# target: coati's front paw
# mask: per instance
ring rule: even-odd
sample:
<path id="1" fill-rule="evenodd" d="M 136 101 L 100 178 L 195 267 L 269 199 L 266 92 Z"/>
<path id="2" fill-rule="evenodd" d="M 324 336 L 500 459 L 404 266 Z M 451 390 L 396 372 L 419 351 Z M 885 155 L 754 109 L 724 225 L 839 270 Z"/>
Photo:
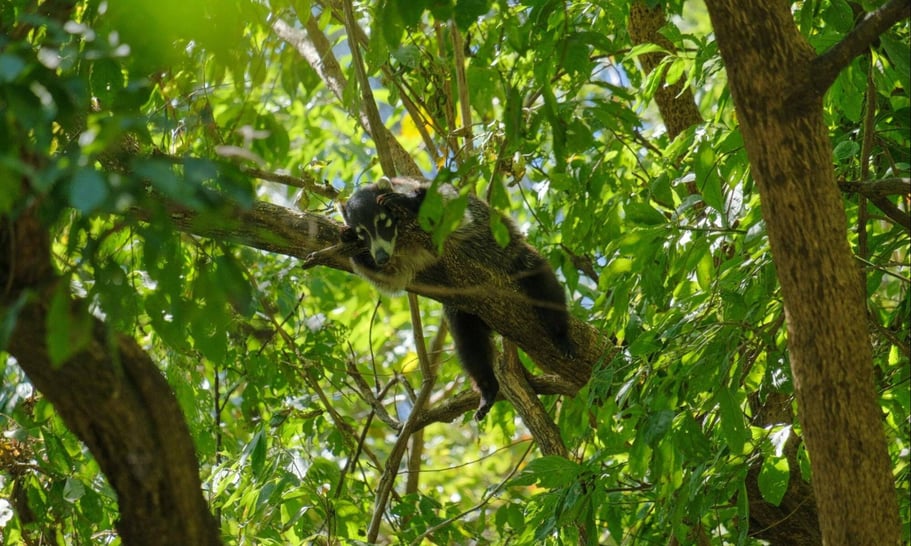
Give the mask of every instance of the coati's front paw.
<path id="1" fill-rule="evenodd" d="M 342 243 L 354 243 L 358 241 L 358 237 L 355 229 L 349 226 L 343 226 L 339 234 L 339 238 Z"/>

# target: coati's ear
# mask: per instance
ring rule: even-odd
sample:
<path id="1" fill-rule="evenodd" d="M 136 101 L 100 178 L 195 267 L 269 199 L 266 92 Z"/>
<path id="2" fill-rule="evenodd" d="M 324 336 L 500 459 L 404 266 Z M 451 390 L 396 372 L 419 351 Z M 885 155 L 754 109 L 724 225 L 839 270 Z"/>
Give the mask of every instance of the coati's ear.
<path id="1" fill-rule="evenodd" d="M 384 176 L 375 184 L 379 190 L 390 191 L 393 189 L 392 182 L 388 177 Z"/>

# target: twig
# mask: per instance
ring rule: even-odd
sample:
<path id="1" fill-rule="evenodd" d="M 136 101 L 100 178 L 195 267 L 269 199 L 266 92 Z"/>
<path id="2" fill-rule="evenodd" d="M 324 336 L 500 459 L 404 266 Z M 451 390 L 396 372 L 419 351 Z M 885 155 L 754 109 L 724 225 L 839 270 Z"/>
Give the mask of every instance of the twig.
<path id="1" fill-rule="evenodd" d="M 254 168 L 241 166 L 240 170 L 245 174 L 252 177 L 306 190 L 330 199 L 336 199 L 339 194 L 338 190 L 327 183 L 318 181 L 315 177 L 308 175 L 304 177 L 298 177 L 286 174 L 272 172 Z"/>
<path id="2" fill-rule="evenodd" d="M 307 175 L 300 177 L 249 167 L 237 165 L 237 168 L 245 175 L 260 179 L 278 183 L 293 187 L 304 189 L 308 191 L 330 199 L 336 199 L 338 196 L 338 190 L 326 183 L 321 182 L 311 175 Z M 183 165 L 187 160 L 195 158 L 188 157 L 176 156 L 160 152 L 156 152 L 151 156 L 156 159 L 161 159 L 170 163 L 178 165 Z"/>
<path id="3" fill-rule="evenodd" d="M 353 361 L 349 360 L 347 368 L 348 373 L 353 380 L 361 396 L 371 407 L 373 411 L 379 418 L 382 421 L 394 430 L 398 431 L 401 430 L 401 423 L 388 413 L 382 403 L 382 398 L 391 386 L 398 382 L 398 378 L 394 377 L 377 395 L 374 395 L 365 379 L 355 365 Z"/>
<path id="4" fill-rule="evenodd" d="M 870 54 L 867 75 L 867 86 L 865 96 L 865 106 L 861 154 L 860 159 L 860 179 L 862 183 L 867 181 L 869 174 L 869 165 L 875 130 L 876 94 L 875 83 L 873 79 L 874 63 L 872 54 Z M 867 197 L 863 194 L 859 194 L 858 203 L 858 255 L 865 260 L 869 257 L 867 224 L 868 220 L 867 205 Z M 861 268 L 861 285 L 866 295 L 866 275 Z"/>
<path id="5" fill-rule="evenodd" d="M 416 493 L 418 489 L 424 450 L 424 427 L 419 427 L 413 433 L 411 439 L 411 450 L 407 463 L 406 487 L 405 490 L 406 494 L 412 493 Z M 440 326 L 431 344 L 430 355 L 430 373 L 435 377 L 439 368 L 442 351 L 442 347 L 448 330 L 444 320 Z M 420 408 L 422 414 L 427 406 Z"/>

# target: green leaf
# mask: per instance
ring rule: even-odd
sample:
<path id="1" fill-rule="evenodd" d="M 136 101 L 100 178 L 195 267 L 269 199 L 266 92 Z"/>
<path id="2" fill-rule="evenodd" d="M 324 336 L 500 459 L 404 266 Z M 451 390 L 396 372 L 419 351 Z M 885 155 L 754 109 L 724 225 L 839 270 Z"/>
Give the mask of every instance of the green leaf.
<path id="1" fill-rule="evenodd" d="M 888 56 L 890 61 L 899 75 L 901 84 L 907 94 L 911 86 L 911 61 L 908 54 L 908 43 L 898 40 L 890 33 L 880 35 L 879 39 Z"/>
<path id="2" fill-rule="evenodd" d="M 109 107 L 115 103 L 115 97 L 124 89 L 124 78 L 123 69 L 118 61 L 111 59 L 100 59 L 92 64 L 91 69 L 90 81 L 92 93 L 99 101 L 103 107 Z"/>
<path id="3" fill-rule="evenodd" d="M 624 209 L 627 219 L 634 223 L 644 225 L 651 226 L 663 224 L 667 223 L 667 218 L 660 212 L 648 204 L 643 202 L 629 202 L 624 205 Z"/>
<path id="4" fill-rule="evenodd" d="M 248 446 L 248 451 L 250 459 L 251 469 L 254 476 L 261 476 L 265 467 L 267 442 L 262 430 L 258 430 Z"/>
<path id="5" fill-rule="evenodd" d="M 694 167 L 697 186 L 704 202 L 709 206 L 720 212 L 724 212 L 724 201 L 721 180 L 715 171 L 716 155 L 710 143 L 706 142 L 701 145 L 694 159 Z"/>
<path id="6" fill-rule="evenodd" d="M 453 11 L 454 19 L 459 29 L 464 32 L 481 16 L 488 12 L 489 6 L 488 0 L 457 0 Z"/>
<path id="7" fill-rule="evenodd" d="M 104 506 L 100 495 L 91 489 L 86 489 L 83 495 L 79 501 L 79 506 L 83 515 L 91 522 L 98 524 L 104 520 Z"/>
<path id="8" fill-rule="evenodd" d="M 743 413 L 732 391 L 728 388 L 720 388 L 715 396 L 716 401 L 719 405 L 720 415 L 720 425 L 722 434 L 726 442 L 733 453 L 739 455 L 745 453 L 745 446 L 751 437 L 750 432 L 746 425 Z"/>
<path id="9" fill-rule="evenodd" d="M 827 9 L 822 13 L 822 17 L 825 21 L 827 25 L 831 25 L 836 30 L 841 33 L 846 33 L 852 29 L 854 25 L 854 19 L 852 10 L 848 3 L 844 0 L 831 0 Z"/>
<path id="10" fill-rule="evenodd" d="M 537 482 L 541 487 L 552 488 L 568 485 L 574 481 L 582 469 L 580 465 L 563 457 L 553 456 L 545 456 L 531 461 L 511 483 L 513 485 L 529 485 Z"/>
<path id="11" fill-rule="evenodd" d="M 664 437 L 670 428 L 674 418 L 674 412 L 671 410 L 661 410 L 649 416 L 642 430 L 642 440 L 653 447 L 657 441 Z"/>
<path id="12" fill-rule="evenodd" d="M 763 498 L 772 505 L 778 506 L 786 493 L 788 486 L 790 474 L 789 464 L 786 457 L 765 456 L 758 478 L 758 487 Z"/>
<path id="13" fill-rule="evenodd" d="M 68 477 L 65 482 L 63 494 L 63 498 L 69 502 L 73 503 L 80 499 L 84 495 L 85 491 L 83 483 L 79 480 L 72 477 Z"/>
<path id="14" fill-rule="evenodd" d="M 19 312 L 26 304 L 31 296 L 30 291 L 24 290 L 19 295 L 12 304 L 8 304 L 0 307 L 0 350 L 6 350 L 10 339 L 15 328 Z"/>
<path id="15" fill-rule="evenodd" d="M 101 174 L 93 169 L 84 168 L 77 171 L 71 182 L 69 199 L 72 206 L 81 212 L 85 214 L 92 212 L 96 209 L 107 199 L 109 192 L 108 184 Z"/>
<path id="16" fill-rule="evenodd" d="M 668 68 L 665 77 L 665 85 L 671 86 L 675 84 L 684 73 L 688 63 L 683 59 L 679 58 L 675 58 Z"/>
<path id="17" fill-rule="evenodd" d="M 61 474 L 66 475 L 70 474 L 72 470 L 73 461 L 60 439 L 58 435 L 46 430 L 41 434 L 46 456 L 46 460 L 51 469 Z"/>
<path id="18" fill-rule="evenodd" d="M 841 162 L 857 156 L 860 151 L 860 145 L 856 142 L 852 140 L 842 140 L 834 147 L 833 154 L 836 161 Z"/>

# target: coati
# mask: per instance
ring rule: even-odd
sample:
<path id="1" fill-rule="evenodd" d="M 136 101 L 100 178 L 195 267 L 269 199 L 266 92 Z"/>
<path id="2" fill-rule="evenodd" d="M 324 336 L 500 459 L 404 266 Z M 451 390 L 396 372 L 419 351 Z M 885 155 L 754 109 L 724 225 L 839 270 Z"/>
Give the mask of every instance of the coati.
<path id="1" fill-rule="evenodd" d="M 415 178 L 397 177 L 361 187 L 340 207 L 347 227 L 341 231 L 342 242 L 360 244 L 364 248 L 350 259 L 353 270 L 383 291 L 393 293 L 402 291 L 423 271 L 435 265 L 449 253 L 462 252 L 485 267 L 515 280 L 531 304 L 554 345 L 562 354 L 571 355 L 572 350 L 568 332 L 568 316 L 564 291 L 548 262 L 528 244 L 511 221 L 502 219 L 509 232 L 509 243 L 503 248 L 495 241 L 490 228 L 490 208 L 481 200 L 471 196 L 461 225 L 450 234 L 440 254 L 417 222 L 419 211 L 430 185 L 429 181 Z M 495 401 L 499 388 L 493 369 L 494 351 L 491 338 L 492 330 L 481 318 L 450 305 L 444 305 L 444 310 L 461 364 L 480 393 L 480 403 L 475 415 L 476 420 L 483 420 Z M 441 189 L 444 199 L 456 196 L 455 187 L 444 185 Z"/>

